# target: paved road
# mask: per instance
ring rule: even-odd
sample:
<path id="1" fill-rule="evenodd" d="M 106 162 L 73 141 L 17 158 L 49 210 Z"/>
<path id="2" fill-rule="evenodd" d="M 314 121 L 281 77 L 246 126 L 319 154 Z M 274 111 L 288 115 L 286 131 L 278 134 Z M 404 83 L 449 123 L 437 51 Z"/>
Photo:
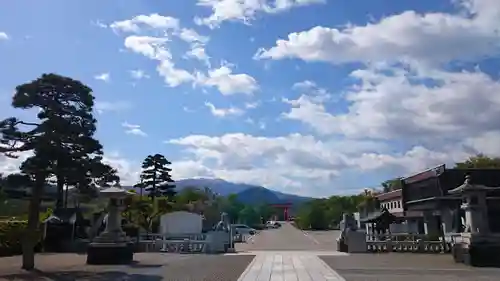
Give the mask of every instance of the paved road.
<path id="1" fill-rule="evenodd" d="M 236 245 L 237 251 L 336 251 L 336 245 L 335 240 L 337 236 L 336 232 L 329 231 L 321 232 L 304 232 L 294 227 L 288 223 L 283 223 L 281 228 L 275 229 L 270 229 L 261 231 L 246 243 Z"/>
<path id="2" fill-rule="evenodd" d="M 450 254 L 423 254 L 401 253 L 385 253 L 383 254 L 351 254 L 347 256 L 319 256 L 326 264 L 340 275 L 347 281 L 423 281 L 495 281 L 500 280 L 500 269 L 492 268 L 476 268 L 454 263 Z"/>
<path id="3" fill-rule="evenodd" d="M 88 281 L 114 281 L 118 280 L 139 281 L 158 281 L 162 280 L 183 281 L 236 281 L 255 257 L 251 255 L 234 256 L 214 255 L 190 255 L 159 253 L 139 253 L 134 256 L 135 263 L 128 265 L 93 266 L 85 264 L 86 255 L 68 254 L 41 254 L 36 256 L 37 271 L 27 272 L 20 270 L 21 262 L 21 257 L 0 258 L 0 280 L 53 281 L 75 280 Z"/>

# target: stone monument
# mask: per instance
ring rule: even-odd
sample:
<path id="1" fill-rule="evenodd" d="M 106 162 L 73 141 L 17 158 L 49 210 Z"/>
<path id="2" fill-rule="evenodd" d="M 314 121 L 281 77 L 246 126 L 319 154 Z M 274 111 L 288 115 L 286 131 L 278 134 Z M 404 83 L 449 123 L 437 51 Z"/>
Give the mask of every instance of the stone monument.
<path id="1" fill-rule="evenodd" d="M 491 233 L 489 227 L 489 222 L 487 206 L 487 192 L 496 190 L 500 190 L 500 187 L 489 187 L 482 185 L 476 185 L 471 182 L 471 177 L 467 174 L 464 184 L 447 192 L 450 194 L 460 195 L 462 199 L 462 203 L 460 207 L 465 213 L 465 230 L 459 236 L 455 238 L 455 242 L 452 246 L 452 253 L 455 261 L 474 266 L 500 266 L 500 234 Z"/>
<path id="2" fill-rule="evenodd" d="M 127 264 L 132 262 L 134 250 L 133 244 L 123 231 L 121 227 L 121 213 L 125 207 L 124 200 L 127 197 L 133 194 L 121 188 L 115 187 L 110 187 L 100 191 L 100 196 L 109 199 L 108 208 L 108 213 L 105 230 L 88 245 L 87 252 L 87 264 Z"/>
<path id="3" fill-rule="evenodd" d="M 205 253 L 222 253 L 235 252 L 234 246 L 232 226 L 229 223 L 229 218 L 227 213 L 221 213 L 221 218 L 219 222 L 214 226 L 213 231 L 207 232 L 207 241 L 208 243 L 205 249 Z"/>

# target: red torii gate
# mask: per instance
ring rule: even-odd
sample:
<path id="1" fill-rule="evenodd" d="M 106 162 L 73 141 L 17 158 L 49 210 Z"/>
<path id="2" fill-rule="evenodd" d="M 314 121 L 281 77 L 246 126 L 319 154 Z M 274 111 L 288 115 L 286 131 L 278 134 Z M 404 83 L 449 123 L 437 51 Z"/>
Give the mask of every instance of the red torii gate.
<path id="1" fill-rule="evenodd" d="M 292 203 L 278 203 L 274 204 L 270 204 L 268 205 L 276 209 L 282 209 L 283 211 L 283 217 L 285 221 L 288 221 L 289 219 L 289 210 L 292 206 Z"/>

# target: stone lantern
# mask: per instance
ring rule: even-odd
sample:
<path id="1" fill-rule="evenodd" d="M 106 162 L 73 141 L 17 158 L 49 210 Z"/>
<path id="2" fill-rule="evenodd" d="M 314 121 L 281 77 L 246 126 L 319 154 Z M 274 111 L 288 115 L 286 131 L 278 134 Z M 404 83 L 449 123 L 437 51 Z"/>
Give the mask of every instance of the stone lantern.
<path id="1" fill-rule="evenodd" d="M 486 199 L 486 193 L 489 191 L 498 189 L 499 188 L 480 185 L 472 184 L 470 175 L 467 175 L 464 183 L 460 186 L 449 191 L 448 193 L 461 195 L 462 199 L 461 209 L 465 210 L 465 232 L 476 233 L 480 233 L 484 234 L 489 233 L 488 217 Z"/>
<path id="2" fill-rule="evenodd" d="M 87 252 L 87 264 L 125 264 L 130 263 L 133 259 L 133 244 L 123 231 L 121 225 L 121 213 L 125 207 L 125 199 L 133 194 L 119 187 L 110 187 L 100 191 L 100 197 L 107 198 L 108 200 L 108 213 L 106 221 L 106 229 L 88 245 Z"/>
<path id="3" fill-rule="evenodd" d="M 464 183 L 460 186 L 447 192 L 451 194 L 461 195 L 462 201 L 461 207 L 465 212 L 465 231 L 455 238 L 455 242 L 452 246 L 452 251 L 455 261 L 475 266 L 500 266 L 500 255 L 497 254 L 500 252 L 500 235 L 496 234 L 490 232 L 487 205 L 487 192 L 500 189 L 499 187 L 490 187 L 471 183 L 471 175 L 467 175 Z"/>

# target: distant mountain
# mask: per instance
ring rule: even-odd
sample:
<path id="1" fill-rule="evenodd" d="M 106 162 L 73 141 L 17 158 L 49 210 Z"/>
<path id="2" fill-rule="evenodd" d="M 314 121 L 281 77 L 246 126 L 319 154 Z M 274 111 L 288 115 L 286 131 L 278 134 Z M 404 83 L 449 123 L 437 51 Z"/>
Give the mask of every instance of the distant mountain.
<path id="1" fill-rule="evenodd" d="M 223 196 L 227 196 L 227 195 L 239 193 L 245 190 L 254 186 L 246 184 L 241 184 L 229 182 L 221 179 L 215 179 L 198 178 L 194 179 L 185 179 L 177 181 L 175 184 L 177 188 L 182 189 L 186 187 L 205 187 L 209 188 L 214 192 L 219 194 Z"/>
<path id="2" fill-rule="evenodd" d="M 223 196 L 227 196 L 231 194 L 236 194 L 239 201 L 243 203 L 250 204 L 268 203 L 272 204 L 285 203 L 299 204 L 311 200 L 312 198 L 284 193 L 272 190 L 259 186 L 240 183 L 234 183 L 219 179 L 195 178 L 197 179 L 186 179 L 180 180 L 175 183 L 177 189 L 180 190 L 187 187 L 197 187 L 201 188 L 205 187 L 209 188 L 216 193 Z M 138 188 L 128 187 L 123 187 L 129 190 L 133 189 L 139 192 Z"/>
<path id="3" fill-rule="evenodd" d="M 236 194 L 238 201 L 245 204 L 275 204 L 284 203 L 278 196 L 276 193 L 270 190 L 263 187 L 251 187 Z"/>

